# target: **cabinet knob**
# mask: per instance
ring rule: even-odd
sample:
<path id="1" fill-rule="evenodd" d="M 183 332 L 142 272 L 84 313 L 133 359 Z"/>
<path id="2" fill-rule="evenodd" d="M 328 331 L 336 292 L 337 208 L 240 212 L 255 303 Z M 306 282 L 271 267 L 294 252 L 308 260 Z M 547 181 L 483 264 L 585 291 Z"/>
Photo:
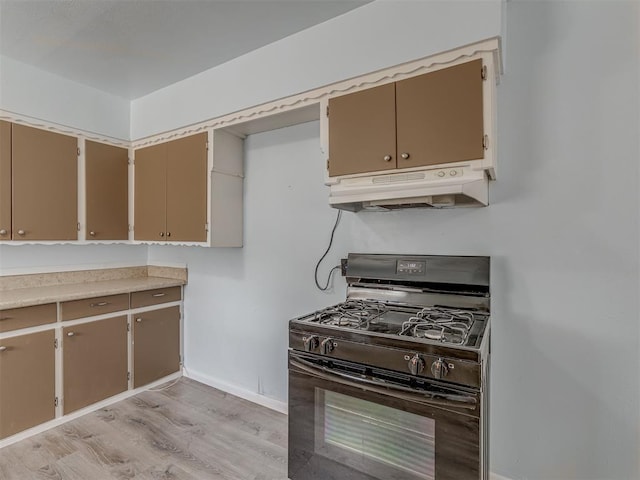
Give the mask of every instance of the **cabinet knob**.
<path id="1" fill-rule="evenodd" d="M 159 233 L 160 237 L 164 237 L 165 233 L 164 235 L 164 232 L 161 232 Z"/>
<path id="2" fill-rule="evenodd" d="M 23 236 L 24 236 L 26 232 L 24 232 L 26 231 L 21 229 L 17 231 L 18 235 Z"/>
<path id="3" fill-rule="evenodd" d="M 408 159 L 410 158 L 410 154 L 406 152 L 404 153 L 402 153 L 401 156 L 402 159 Z"/>
<path id="4" fill-rule="evenodd" d="M 386 155 L 383 157 L 384 161 L 388 162 L 392 160 L 392 156 L 390 155 Z"/>
<path id="5" fill-rule="evenodd" d="M 142 321 L 142 318 L 136 318 L 136 322 L 139 323 L 143 322 Z"/>
<path id="6" fill-rule="evenodd" d="M 167 237 L 169 237 L 171 236 L 171 232 L 167 232 L 166 236 L 167 234 Z"/>
<path id="7" fill-rule="evenodd" d="M 96 232 L 95 231 L 91 231 L 89 232 L 90 236 L 94 237 L 96 234 Z"/>
<path id="8" fill-rule="evenodd" d="M 75 336 L 75 332 L 68 332 L 67 335 L 68 337 L 72 337 Z"/>
<path id="9" fill-rule="evenodd" d="M 2 352 L 8 349 L 7 348 L 6 346 L 5 346 L 0 346 L 0 352 Z"/>
<path id="10" fill-rule="evenodd" d="M 8 231 L 5 229 L 0 229 L 0 235 L 7 235 Z"/>

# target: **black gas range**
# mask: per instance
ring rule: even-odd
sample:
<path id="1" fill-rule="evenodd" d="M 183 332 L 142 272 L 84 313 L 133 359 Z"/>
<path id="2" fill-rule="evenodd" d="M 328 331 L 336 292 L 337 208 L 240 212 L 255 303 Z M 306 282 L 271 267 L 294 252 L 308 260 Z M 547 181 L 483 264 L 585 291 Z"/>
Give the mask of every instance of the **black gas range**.
<path id="1" fill-rule="evenodd" d="M 291 320 L 289 327 L 289 478 L 293 480 L 366 479 L 441 480 L 488 479 L 488 393 L 490 322 L 489 257 L 350 254 L 347 263 L 347 297 L 345 302 Z"/>

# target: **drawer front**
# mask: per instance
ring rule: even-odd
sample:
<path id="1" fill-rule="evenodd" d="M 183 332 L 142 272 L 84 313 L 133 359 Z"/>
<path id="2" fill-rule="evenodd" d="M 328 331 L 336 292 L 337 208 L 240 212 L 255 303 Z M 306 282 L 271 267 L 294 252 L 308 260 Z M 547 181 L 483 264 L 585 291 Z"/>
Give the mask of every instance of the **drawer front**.
<path id="1" fill-rule="evenodd" d="M 56 303 L 25 307 L 5 310 L 0 310 L 0 332 L 4 332 L 56 322 L 57 316 Z"/>
<path id="2" fill-rule="evenodd" d="M 116 295 L 112 295 L 65 302 L 61 302 L 61 317 L 62 321 L 71 320 L 120 311 L 129 310 L 129 294 L 120 294 Z"/>
<path id="3" fill-rule="evenodd" d="M 181 300 L 181 287 L 168 287 L 170 288 L 157 289 L 138 292 L 131 293 L 131 308 L 137 308 Z"/>

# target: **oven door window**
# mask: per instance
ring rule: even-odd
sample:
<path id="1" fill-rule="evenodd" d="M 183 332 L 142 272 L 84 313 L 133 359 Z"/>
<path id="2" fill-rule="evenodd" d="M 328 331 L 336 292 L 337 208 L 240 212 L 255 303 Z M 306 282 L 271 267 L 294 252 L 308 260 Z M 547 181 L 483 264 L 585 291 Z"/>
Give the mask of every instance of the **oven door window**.
<path id="1" fill-rule="evenodd" d="M 316 388 L 315 437 L 315 447 L 316 453 L 378 479 L 384 480 L 393 479 L 435 480 L 435 423 L 433 419 L 328 390 Z"/>

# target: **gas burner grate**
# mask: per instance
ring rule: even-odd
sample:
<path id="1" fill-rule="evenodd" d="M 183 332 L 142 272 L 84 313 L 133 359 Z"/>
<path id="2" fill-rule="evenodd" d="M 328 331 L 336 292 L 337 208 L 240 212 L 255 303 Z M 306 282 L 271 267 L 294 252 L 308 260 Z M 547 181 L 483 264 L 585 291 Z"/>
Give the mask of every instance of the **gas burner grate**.
<path id="1" fill-rule="evenodd" d="M 350 300 L 340 304 L 326 309 L 316 313 L 315 320 L 319 323 L 327 325 L 357 329 L 364 329 L 368 328 L 370 323 L 383 314 L 387 309 L 383 303 L 373 302 L 366 302 L 358 300 Z"/>
<path id="2" fill-rule="evenodd" d="M 403 323 L 399 335 L 432 340 L 450 344 L 455 344 L 464 345 L 475 319 L 474 314 L 468 311 L 437 307 L 425 307 L 416 314 Z"/>

